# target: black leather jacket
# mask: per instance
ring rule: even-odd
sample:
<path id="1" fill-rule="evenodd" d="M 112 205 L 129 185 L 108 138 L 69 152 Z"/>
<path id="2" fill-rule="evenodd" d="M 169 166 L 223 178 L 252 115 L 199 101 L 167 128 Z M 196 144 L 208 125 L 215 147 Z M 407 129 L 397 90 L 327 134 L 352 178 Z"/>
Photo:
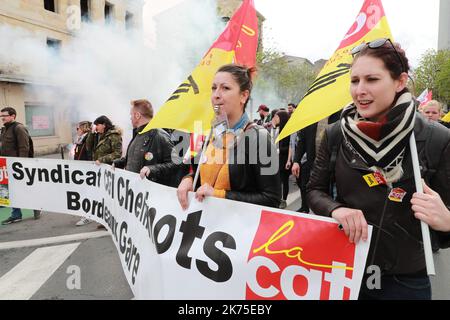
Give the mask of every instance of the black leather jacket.
<path id="1" fill-rule="evenodd" d="M 298 139 L 296 145 L 294 156 L 294 162 L 298 163 L 300 164 L 303 156 L 306 152 L 307 162 L 301 166 L 302 170 L 306 167 L 310 170 L 313 164 L 316 154 L 315 145 L 317 129 L 317 123 L 313 124 L 308 126 L 298 131 Z"/>
<path id="2" fill-rule="evenodd" d="M 178 182 L 174 179 L 182 161 L 179 158 L 174 152 L 173 144 L 168 134 L 163 129 L 152 129 L 143 134 L 138 134 L 146 125 L 133 130 L 133 138 L 128 145 L 126 157 L 123 157 L 114 161 L 115 167 L 124 168 L 129 171 L 139 173 L 141 169 L 145 166 L 149 167 L 150 173 L 148 178 L 152 181 L 169 186 L 176 187 Z"/>
<path id="3" fill-rule="evenodd" d="M 411 274 L 425 270 L 425 262 L 420 225 L 420 221 L 415 218 L 412 210 L 410 201 L 415 188 L 411 157 L 409 147 L 407 148 L 403 162 L 404 176 L 391 187 L 380 185 L 370 188 L 362 177 L 371 172 L 367 166 L 359 157 L 355 156 L 343 142 L 339 150 L 336 161 L 335 174 L 337 197 L 335 202 L 328 193 L 330 180 L 329 169 L 330 152 L 327 146 L 327 134 L 325 133 L 319 148 L 307 188 L 307 200 L 312 210 L 319 215 L 329 216 L 333 210 L 339 207 L 346 207 L 360 209 L 364 214 L 366 221 L 373 226 L 373 230 L 367 265 L 378 265 L 385 274 Z M 445 148 L 440 157 L 438 169 L 430 181 L 431 187 L 439 193 L 446 205 L 450 205 L 450 132 L 448 132 L 448 141 Z M 425 120 L 417 115 L 414 129 L 419 155 L 423 153 L 425 142 L 429 135 L 429 127 Z M 395 202 L 388 199 L 389 192 L 397 186 L 407 192 L 401 202 Z M 438 232 L 441 243 L 447 241 L 447 247 L 450 239 L 449 233 L 442 233 Z M 440 125 L 436 130 L 447 130 Z"/>
<path id="4" fill-rule="evenodd" d="M 271 141 L 268 131 L 260 126 L 251 123 L 246 126 L 246 130 L 238 139 L 234 146 L 233 151 L 229 153 L 228 160 L 230 183 L 231 190 L 226 192 L 225 198 L 227 199 L 278 208 L 280 203 L 281 195 L 281 183 L 279 173 L 279 161 L 275 146 Z"/>

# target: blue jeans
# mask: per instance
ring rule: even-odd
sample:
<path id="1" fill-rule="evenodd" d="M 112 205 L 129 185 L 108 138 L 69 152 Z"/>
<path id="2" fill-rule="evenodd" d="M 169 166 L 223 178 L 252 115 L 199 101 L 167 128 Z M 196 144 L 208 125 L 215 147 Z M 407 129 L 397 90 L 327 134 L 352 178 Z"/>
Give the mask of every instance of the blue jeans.
<path id="1" fill-rule="evenodd" d="M 16 219 L 17 218 L 22 218 L 22 213 L 20 208 L 12 208 L 11 217 Z"/>
<path id="2" fill-rule="evenodd" d="M 406 275 L 381 275 L 381 289 L 368 289 L 364 278 L 363 280 L 358 300 L 431 300 L 431 284 L 428 276 Z"/>

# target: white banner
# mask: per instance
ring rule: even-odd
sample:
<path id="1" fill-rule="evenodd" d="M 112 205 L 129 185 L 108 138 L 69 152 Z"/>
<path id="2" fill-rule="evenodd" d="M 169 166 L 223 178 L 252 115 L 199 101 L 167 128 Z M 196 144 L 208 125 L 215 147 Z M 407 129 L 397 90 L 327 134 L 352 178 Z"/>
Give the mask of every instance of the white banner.
<path id="1" fill-rule="evenodd" d="M 370 243 L 361 241 L 356 245 L 349 243 L 348 239 L 332 219 L 210 197 L 202 203 L 197 202 L 191 193 L 190 207 L 186 212 L 181 209 L 176 196 L 176 189 L 143 180 L 136 174 L 105 165 L 97 166 L 90 162 L 49 159 L 0 158 L 1 178 L 0 202 L 5 205 L 22 208 L 38 209 L 87 217 L 105 225 L 111 233 L 126 277 L 136 299 L 300 299 L 357 299 Z M 373 230 L 369 227 L 369 239 Z"/>

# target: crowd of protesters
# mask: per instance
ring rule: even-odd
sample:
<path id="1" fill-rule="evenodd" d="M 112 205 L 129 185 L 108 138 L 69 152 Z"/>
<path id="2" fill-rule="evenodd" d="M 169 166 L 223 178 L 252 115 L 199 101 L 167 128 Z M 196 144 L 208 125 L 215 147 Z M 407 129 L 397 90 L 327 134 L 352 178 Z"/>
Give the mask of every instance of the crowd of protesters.
<path id="1" fill-rule="evenodd" d="M 234 64 L 222 66 L 216 73 L 212 83 L 211 102 L 217 114 L 224 114 L 226 119 L 226 131 L 215 131 L 205 146 L 200 145 L 188 158 L 175 147 L 179 143 L 189 144 L 190 135 L 175 142 L 173 130 L 153 129 L 138 135 L 153 118 L 153 106 L 145 99 L 131 101 L 130 118 L 133 129 L 133 137 L 122 157 L 122 132 L 103 114 L 92 123 L 84 120 L 78 124 L 75 159 L 107 164 L 137 173 L 144 179 L 177 188 L 177 198 L 183 210 L 189 207 L 188 192 L 195 192 L 195 198 L 201 202 L 207 197 L 215 197 L 286 209 L 290 174 L 295 177 L 299 186 L 302 205 L 298 211 L 329 216 L 337 220 L 351 242 L 367 241 L 369 223 L 374 228 L 368 263 L 380 266 L 382 273 L 382 290 L 367 290 L 364 278 L 360 294 L 360 299 L 431 299 L 430 282 L 426 272 L 424 254 L 421 240 L 420 221 L 424 221 L 432 228 L 433 240 L 438 247 L 450 247 L 450 131 L 440 119 L 443 115 L 442 104 L 434 100 L 417 108 L 418 103 L 407 88 L 409 65 L 403 48 L 387 39 L 379 39 L 353 48 L 349 88 L 353 101 L 335 114 L 309 126 L 278 142 L 275 140 L 294 112 L 300 112 L 293 103 L 273 110 L 263 104 L 257 109 L 260 119 L 251 121 L 245 109 L 252 92 L 254 69 Z M 20 124 L 11 129 L 16 112 L 6 108 L 2 110 L 2 156 L 24 156 L 27 152 L 18 141 L 26 145 L 25 128 Z M 415 193 L 415 189 L 409 140 L 413 132 L 416 138 L 420 161 L 424 161 L 433 136 L 441 136 L 443 143 L 432 146 L 436 167 L 429 163 L 421 163 L 424 182 L 424 194 Z M 363 178 L 368 175 L 380 177 L 378 185 L 372 186 Z M 17 209 L 13 209 L 13 214 L 5 224 L 19 221 Z M 6 145 L 17 142 L 14 153 L 7 152 Z M 91 221 L 83 219 L 76 224 L 83 225 Z M 199 179 L 194 178 L 199 169 Z"/>

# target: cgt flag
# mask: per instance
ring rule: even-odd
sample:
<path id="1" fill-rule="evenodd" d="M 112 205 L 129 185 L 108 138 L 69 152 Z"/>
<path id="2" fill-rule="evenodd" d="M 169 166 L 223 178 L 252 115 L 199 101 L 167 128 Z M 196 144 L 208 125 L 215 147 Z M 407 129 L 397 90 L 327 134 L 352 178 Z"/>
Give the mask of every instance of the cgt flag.
<path id="1" fill-rule="evenodd" d="M 210 101 L 211 85 L 215 72 L 223 65 L 234 62 L 251 67 L 256 65 L 256 52 L 258 41 L 257 31 L 258 27 L 257 18 L 253 0 L 245 0 L 230 20 L 225 30 L 214 43 L 186 81 L 181 84 L 164 104 L 159 111 L 141 133 L 146 132 L 153 128 L 169 128 L 189 132 L 193 132 L 206 134 L 209 130 L 214 113 Z"/>
<path id="2" fill-rule="evenodd" d="M 392 38 L 389 26 L 382 5 L 381 0 L 366 0 L 354 23 L 349 30 L 333 55 L 328 61 L 302 99 L 295 111 L 278 137 L 278 141 L 305 127 L 318 121 L 336 112 L 352 101 L 349 91 L 350 77 L 350 69 L 352 58 L 350 53 L 351 49 L 363 42 L 369 42 L 378 38 Z"/>

